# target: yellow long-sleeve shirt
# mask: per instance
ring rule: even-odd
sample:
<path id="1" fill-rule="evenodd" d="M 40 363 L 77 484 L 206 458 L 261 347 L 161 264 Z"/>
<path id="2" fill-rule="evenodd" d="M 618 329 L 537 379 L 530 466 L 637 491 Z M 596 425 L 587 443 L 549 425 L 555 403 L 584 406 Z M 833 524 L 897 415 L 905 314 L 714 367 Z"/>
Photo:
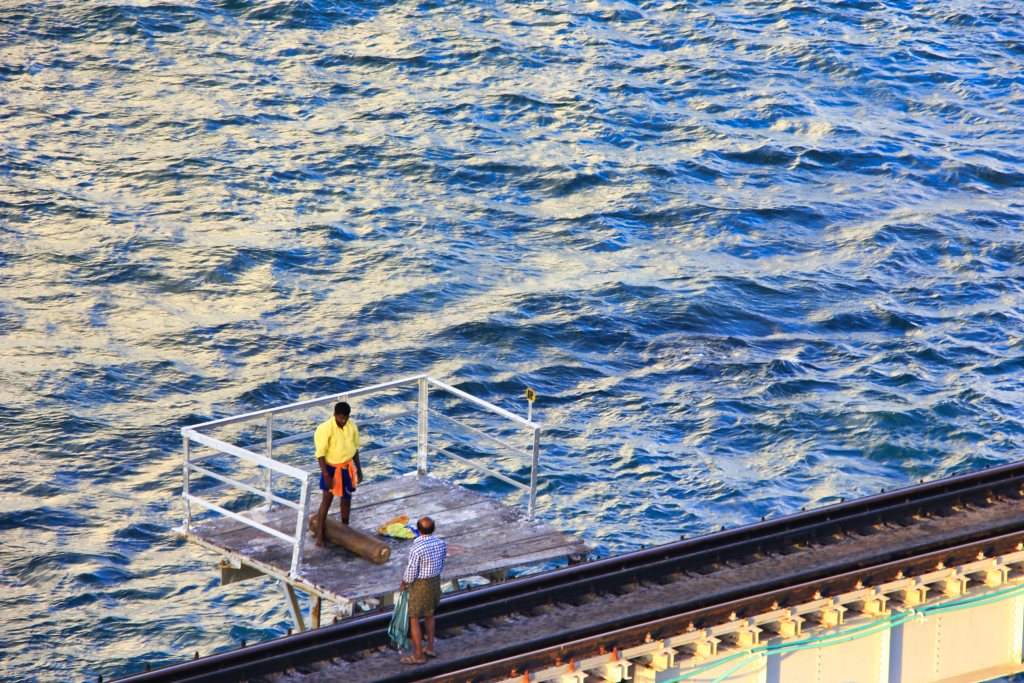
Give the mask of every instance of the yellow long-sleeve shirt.
<path id="1" fill-rule="evenodd" d="M 333 466 L 342 465 L 353 459 L 359 448 L 359 429 L 351 418 L 346 423 L 344 427 L 338 427 L 336 420 L 333 416 L 317 427 L 314 434 L 314 440 L 317 458 L 324 457 L 327 463 Z"/>

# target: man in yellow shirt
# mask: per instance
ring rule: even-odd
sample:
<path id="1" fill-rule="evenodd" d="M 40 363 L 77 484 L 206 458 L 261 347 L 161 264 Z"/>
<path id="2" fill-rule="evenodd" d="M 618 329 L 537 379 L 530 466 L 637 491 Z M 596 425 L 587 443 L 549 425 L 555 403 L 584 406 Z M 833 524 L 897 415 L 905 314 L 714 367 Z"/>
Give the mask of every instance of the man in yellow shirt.
<path id="1" fill-rule="evenodd" d="M 316 428 L 314 435 L 316 455 L 321 470 L 320 487 L 323 492 L 323 498 L 318 511 L 317 537 L 316 542 L 317 547 L 324 548 L 324 533 L 327 515 L 335 494 L 340 498 L 341 520 L 343 524 L 349 524 L 351 504 L 351 495 L 363 479 L 363 475 L 359 458 L 359 433 L 355 422 L 350 419 L 351 408 L 347 402 L 338 402 L 334 408 L 334 415 Z"/>

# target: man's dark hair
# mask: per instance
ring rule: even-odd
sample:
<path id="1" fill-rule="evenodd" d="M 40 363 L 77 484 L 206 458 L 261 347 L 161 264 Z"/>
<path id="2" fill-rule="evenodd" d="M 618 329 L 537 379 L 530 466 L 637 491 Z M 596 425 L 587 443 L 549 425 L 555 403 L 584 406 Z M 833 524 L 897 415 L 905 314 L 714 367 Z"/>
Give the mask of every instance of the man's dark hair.
<path id="1" fill-rule="evenodd" d="M 417 522 L 417 530 L 424 535 L 429 535 L 433 533 L 435 529 L 435 525 L 432 519 L 428 517 L 422 517 Z"/>
<path id="2" fill-rule="evenodd" d="M 348 417 L 351 413 L 351 409 L 350 405 L 346 402 L 339 402 L 335 404 L 334 411 L 334 415 L 340 415 Z"/>

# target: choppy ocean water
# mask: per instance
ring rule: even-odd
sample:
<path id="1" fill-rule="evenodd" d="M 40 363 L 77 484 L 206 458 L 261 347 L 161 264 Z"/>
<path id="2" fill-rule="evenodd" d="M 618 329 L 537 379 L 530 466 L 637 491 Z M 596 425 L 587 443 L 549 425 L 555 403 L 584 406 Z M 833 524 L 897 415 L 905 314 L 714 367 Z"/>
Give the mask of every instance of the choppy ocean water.
<path id="1" fill-rule="evenodd" d="M 536 416 L 546 425 L 541 516 L 609 554 L 1022 457 L 1024 387 L 1024 4 L 1006 1 L 488 2 L 10 2 L 0 7 L 0 589 L 0 678 L 12 681 L 96 680 L 280 635 L 290 623 L 282 600 L 268 583 L 220 587 L 213 558 L 177 541 L 181 425 L 427 371 L 521 414 L 525 386 L 537 389 Z"/>

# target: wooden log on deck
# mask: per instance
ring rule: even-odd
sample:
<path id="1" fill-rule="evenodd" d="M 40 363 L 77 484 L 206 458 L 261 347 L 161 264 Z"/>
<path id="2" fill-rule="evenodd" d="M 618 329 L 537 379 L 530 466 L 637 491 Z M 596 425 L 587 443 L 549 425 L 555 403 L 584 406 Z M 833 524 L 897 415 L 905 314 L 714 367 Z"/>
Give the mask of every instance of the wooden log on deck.
<path id="1" fill-rule="evenodd" d="M 325 525 L 325 540 L 352 552 L 357 555 L 377 564 L 382 564 L 388 561 L 391 555 L 391 548 L 382 541 L 367 535 L 335 520 L 328 518 Z M 316 536 L 317 530 L 317 521 L 315 517 L 311 517 L 309 521 L 309 528 Z"/>

